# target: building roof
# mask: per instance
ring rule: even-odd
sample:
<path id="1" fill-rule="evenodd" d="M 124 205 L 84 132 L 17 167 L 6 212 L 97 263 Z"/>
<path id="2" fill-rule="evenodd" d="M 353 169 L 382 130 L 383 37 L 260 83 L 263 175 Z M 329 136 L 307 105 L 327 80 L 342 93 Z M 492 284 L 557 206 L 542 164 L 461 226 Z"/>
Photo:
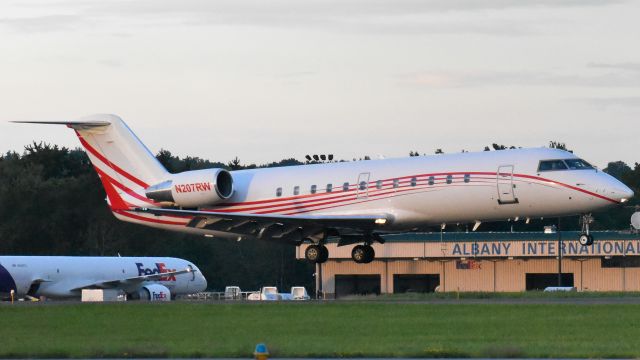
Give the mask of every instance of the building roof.
<path id="1" fill-rule="evenodd" d="M 395 243 L 430 242 L 488 242 L 500 240 L 501 241 L 549 241 L 558 240 L 559 233 L 529 232 L 416 232 L 414 233 L 404 233 L 381 235 L 386 242 Z M 640 233 L 628 231 L 609 231 L 592 231 L 590 232 L 596 241 L 601 240 L 640 240 Z M 561 231 L 562 240 L 578 240 L 581 232 L 575 231 Z M 328 243 L 337 243 L 338 238 L 330 238 Z"/>

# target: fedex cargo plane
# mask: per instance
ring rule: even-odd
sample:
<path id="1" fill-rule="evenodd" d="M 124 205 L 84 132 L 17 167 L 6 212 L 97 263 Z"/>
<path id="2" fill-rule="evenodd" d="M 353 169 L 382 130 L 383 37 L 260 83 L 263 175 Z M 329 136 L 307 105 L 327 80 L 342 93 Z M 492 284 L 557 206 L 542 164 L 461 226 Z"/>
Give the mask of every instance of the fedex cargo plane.
<path id="1" fill-rule="evenodd" d="M 475 231 L 482 222 L 583 215 L 583 232 L 580 243 L 590 245 L 594 240 L 589 232 L 590 212 L 627 202 L 634 194 L 632 190 L 611 176 L 598 170 L 572 153 L 557 149 L 537 148 L 415 157 L 234 171 L 211 169 L 169 173 L 120 118 L 114 115 L 95 115 L 74 121 L 44 122 L 65 125 L 75 131 L 101 179 L 112 211 L 118 219 L 144 225 L 217 237 L 264 239 L 294 244 L 310 243 L 305 252 L 306 259 L 314 263 L 327 261 L 328 252 L 324 244 L 329 236 L 339 236 L 339 245 L 353 244 L 352 257 L 358 264 L 371 262 L 375 255 L 371 243 L 383 241 L 380 233 L 414 231 L 424 226 L 473 222 Z"/>
<path id="2" fill-rule="evenodd" d="M 17 297 L 31 296 L 36 297 L 65 298 L 80 297 L 82 289 L 118 289 L 128 294 L 129 299 L 166 300 L 176 295 L 197 293 L 205 290 L 207 286 L 206 279 L 195 265 L 185 260 L 176 258 L 127 257 L 81 257 L 59 256 L 0 256 L 0 294 L 6 296 L 13 290 Z"/>

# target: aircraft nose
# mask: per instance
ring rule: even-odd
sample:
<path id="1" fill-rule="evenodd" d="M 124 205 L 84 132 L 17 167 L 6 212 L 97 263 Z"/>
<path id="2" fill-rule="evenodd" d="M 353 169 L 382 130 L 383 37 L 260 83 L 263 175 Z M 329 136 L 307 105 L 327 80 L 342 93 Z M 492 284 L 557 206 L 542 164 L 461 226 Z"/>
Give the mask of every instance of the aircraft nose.
<path id="1" fill-rule="evenodd" d="M 633 198 L 635 194 L 633 190 L 630 188 L 626 186 L 623 187 L 625 188 L 619 189 L 616 191 L 617 199 L 622 203 L 624 203 L 628 201 L 632 198 Z"/>
<path id="2" fill-rule="evenodd" d="M 201 273 L 199 279 L 200 280 L 198 286 L 199 284 L 199 291 L 201 291 L 201 292 L 206 290 L 208 284 L 206 279 Z"/>
<path id="3" fill-rule="evenodd" d="M 623 204 L 629 201 L 633 198 L 635 194 L 633 190 L 623 183 L 614 177 L 608 174 L 602 173 L 604 182 L 602 185 L 605 191 L 608 195 L 610 199 L 615 200 L 619 203 Z"/>

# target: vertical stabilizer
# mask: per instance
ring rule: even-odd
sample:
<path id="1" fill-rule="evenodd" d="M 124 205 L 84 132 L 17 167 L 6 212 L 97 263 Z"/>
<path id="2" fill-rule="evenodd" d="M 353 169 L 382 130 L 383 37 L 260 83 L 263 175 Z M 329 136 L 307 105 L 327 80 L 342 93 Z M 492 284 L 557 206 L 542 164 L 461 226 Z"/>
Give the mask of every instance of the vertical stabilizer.
<path id="1" fill-rule="evenodd" d="M 77 120 L 81 123 L 109 122 L 107 126 L 91 127 L 68 125 L 75 129 L 83 146 L 90 155 L 92 163 L 100 170 L 105 171 L 112 175 L 122 183 L 131 185 L 135 188 L 134 184 L 139 187 L 144 188 L 164 180 L 168 175 L 167 171 L 147 148 L 118 116 L 112 115 L 94 115 Z"/>
<path id="2" fill-rule="evenodd" d="M 144 194 L 144 190 L 148 187 L 164 180 L 169 174 L 155 157 L 119 117 L 114 115 L 94 115 L 77 120 L 77 124 L 67 124 L 75 130 L 81 143 L 87 152 L 93 165 L 100 176 L 108 196 L 110 204 L 113 210 L 124 210 L 123 207 L 127 208 L 141 206 L 149 206 L 151 202 Z M 87 126 L 83 124 L 98 124 L 101 123 L 108 123 L 108 125 L 100 126 Z"/>
<path id="3" fill-rule="evenodd" d="M 101 180 L 107 194 L 109 204 L 114 212 L 153 205 L 155 203 L 145 196 L 145 189 L 166 179 L 170 175 L 156 158 L 118 116 L 107 114 L 100 114 L 82 118 L 75 121 L 23 122 L 24 123 L 53 124 L 65 125 L 70 128 L 74 129 L 81 143 L 88 155 Z"/>

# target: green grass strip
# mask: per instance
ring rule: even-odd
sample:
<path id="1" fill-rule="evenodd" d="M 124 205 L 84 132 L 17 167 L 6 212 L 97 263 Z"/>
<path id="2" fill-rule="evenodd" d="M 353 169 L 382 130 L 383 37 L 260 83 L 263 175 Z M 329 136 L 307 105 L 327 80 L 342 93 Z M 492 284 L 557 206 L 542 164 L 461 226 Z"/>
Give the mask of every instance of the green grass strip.
<path id="1" fill-rule="evenodd" d="M 265 342 L 274 357 L 485 357 L 640 358 L 640 305 L 621 305 L 519 304 L 515 305 L 479 304 L 430 304 L 355 302 L 229 304 L 177 303 L 166 304 L 97 304 L 0 306 L 0 357 L 42 358 L 159 357 L 250 357 L 256 343 Z"/>

